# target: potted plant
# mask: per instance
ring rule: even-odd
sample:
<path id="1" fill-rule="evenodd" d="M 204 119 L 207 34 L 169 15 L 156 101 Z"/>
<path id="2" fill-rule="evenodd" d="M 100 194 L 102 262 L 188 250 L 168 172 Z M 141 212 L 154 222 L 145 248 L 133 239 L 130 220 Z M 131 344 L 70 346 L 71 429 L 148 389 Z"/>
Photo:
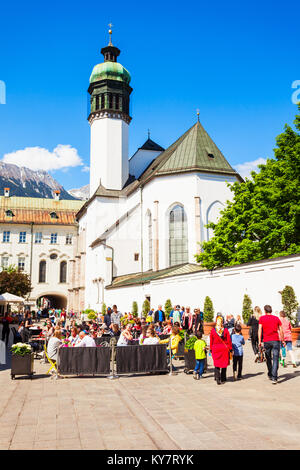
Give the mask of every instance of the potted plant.
<path id="1" fill-rule="evenodd" d="M 12 345 L 11 350 L 12 354 L 11 363 L 11 378 L 14 379 L 16 375 L 29 375 L 32 379 L 33 373 L 34 354 L 30 345 L 25 343 L 17 343 Z"/>
<path id="2" fill-rule="evenodd" d="M 249 337 L 249 332 L 250 328 L 247 324 L 250 318 L 253 313 L 252 304 L 251 298 L 246 294 L 245 294 L 243 299 L 242 316 L 244 324 L 242 326 L 242 330 L 241 332 L 244 337 L 246 341 Z"/>
<path id="3" fill-rule="evenodd" d="M 194 370 L 196 362 L 195 357 L 194 345 L 197 340 L 197 336 L 190 336 L 185 345 L 184 354 L 185 363 L 185 367 L 184 372 L 187 373 L 192 370 Z"/>
<path id="4" fill-rule="evenodd" d="M 205 296 L 204 307 L 203 315 L 204 325 L 204 335 L 209 335 L 211 330 L 215 325 L 214 318 L 214 309 L 212 301 L 209 296 Z"/>
<path id="5" fill-rule="evenodd" d="M 164 309 L 165 313 L 166 320 L 169 319 L 169 316 L 172 309 L 172 304 L 170 299 L 167 299 L 165 303 Z"/>
<path id="6" fill-rule="evenodd" d="M 292 328 L 291 332 L 292 334 L 292 341 L 293 343 L 297 341 L 300 334 L 300 326 L 298 326 L 297 316 L 299 304 L 296 297 L 293 287 L 289 286 L 285 286 L 285 288 L 280 292 L 282 300 L 283 309 L 285 313 L 291 324 Z"/>
<path id="7" fill-rule="evenodd" d="M 138 317 L 138 305 L 136 301 L 133 301 L 132 306 L 132 312 L 131 312 L 134 317 Z"/>

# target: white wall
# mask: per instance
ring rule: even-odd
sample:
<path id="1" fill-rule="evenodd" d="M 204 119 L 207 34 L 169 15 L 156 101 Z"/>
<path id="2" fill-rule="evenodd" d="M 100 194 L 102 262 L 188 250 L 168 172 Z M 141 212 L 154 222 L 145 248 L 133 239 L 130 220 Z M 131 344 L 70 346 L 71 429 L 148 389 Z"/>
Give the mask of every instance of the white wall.
<path id="1" fill-rule="evenodd" d="M 115 303 L 122 312 L 131 310 L 133 300 L 137 301 L 140 309 L 146 296 L 151 296 L 151 306 L 157 308 L 158 304 L 164 304 L 169 297 L 173 305 L 178 304 L 194 308 L 198 307 L 203 310 L 204 300 L 207 295 L 212 298 L 215 313 L 221 312 L 225 315 L 230 314 L 236 316 L 241 314 L 244 294 L 248 294 L 251 298 L 253 307 L 257 305 L 262 308 L 267 304 L 271 305 L 274 312 L 279 312 L 282 308 L 280 291 L 288 284 L 293 287 L 300 303 L 300 254 L 299 256 L 285 257 L 228 268 L 219 269 L 213 272 L 206 271 L 188 275 L 176 276 L 172 278 L 158 280 L 142 286 L 128 287 L 105 290 L 105 303 L 109 305 Z"/>
<path id="2" fill-rule="evenodd" d="M 121 190 L 128 178 L 128 130 L 129 126 L 122 119 L 104 117 L 106 118 L 94 119 L 91 124 L 90 155 L 90 196 L 92 196 L 97 189 L 100 183 L 107 189 L 114 189 Z"/>

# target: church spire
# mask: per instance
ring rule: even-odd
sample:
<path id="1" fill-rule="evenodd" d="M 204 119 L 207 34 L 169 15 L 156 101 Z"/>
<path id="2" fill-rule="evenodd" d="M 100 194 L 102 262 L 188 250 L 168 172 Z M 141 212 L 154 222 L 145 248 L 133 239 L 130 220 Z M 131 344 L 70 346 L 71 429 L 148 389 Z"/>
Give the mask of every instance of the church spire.
<path id="1" fill-rule="evenodd" d="M 104 56 L 104 61 L 107 62 L 107 61 L 112 62 L 117 62 L 117 58 L 120 54 L 120 50 L 112 44 L 112 27 L 113 27 L 112 23 L 109 23 L 109 42 L 107 46 L 101 49 L 101 52 Z"/>

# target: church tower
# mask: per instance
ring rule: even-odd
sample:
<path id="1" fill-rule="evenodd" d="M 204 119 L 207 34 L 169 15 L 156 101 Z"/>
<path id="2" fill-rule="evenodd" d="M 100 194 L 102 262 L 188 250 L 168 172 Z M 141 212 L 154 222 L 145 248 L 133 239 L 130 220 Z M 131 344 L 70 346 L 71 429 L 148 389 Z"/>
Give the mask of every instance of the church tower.
<path id="1" fill-rule="evenodd" d="M 109 30 L 110 37 L 109 44 L 100 51 L 104 57 L 104 62 L 96 65 L 93 69 L 88 90 L 90 97 L 90 113 L 88 119 L 91 128 L 90 151 L 90 197 L 94 194 L 100 184 L 107 189 L 120 190 L 124 187 L 129 175 L 128 152 L 128 144 L 129 124 L 131 120 L 129 113 L 129 102 L 132 89 L 129 85 L 131 78 L 129 72 L 116 60 L 121 51 L 111 43 L 112 30 Z"/>

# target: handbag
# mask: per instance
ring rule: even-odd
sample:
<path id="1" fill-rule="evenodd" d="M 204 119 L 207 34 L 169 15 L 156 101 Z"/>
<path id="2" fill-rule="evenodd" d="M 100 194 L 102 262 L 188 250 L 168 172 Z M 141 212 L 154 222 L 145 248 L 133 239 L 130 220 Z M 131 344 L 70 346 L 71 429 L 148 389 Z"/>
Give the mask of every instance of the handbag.
<path id="1" fill-rule="evenodd" d="M 231 360 L 232 360 L 233 356 L 232 350 L 231 352 L 228 347 L 224 341 L 223 340 L 221 336 L 220 337 L 220 338 L 223 343 L 226 347 L 228 351 L 229 355 L 229 364 Z"/>

